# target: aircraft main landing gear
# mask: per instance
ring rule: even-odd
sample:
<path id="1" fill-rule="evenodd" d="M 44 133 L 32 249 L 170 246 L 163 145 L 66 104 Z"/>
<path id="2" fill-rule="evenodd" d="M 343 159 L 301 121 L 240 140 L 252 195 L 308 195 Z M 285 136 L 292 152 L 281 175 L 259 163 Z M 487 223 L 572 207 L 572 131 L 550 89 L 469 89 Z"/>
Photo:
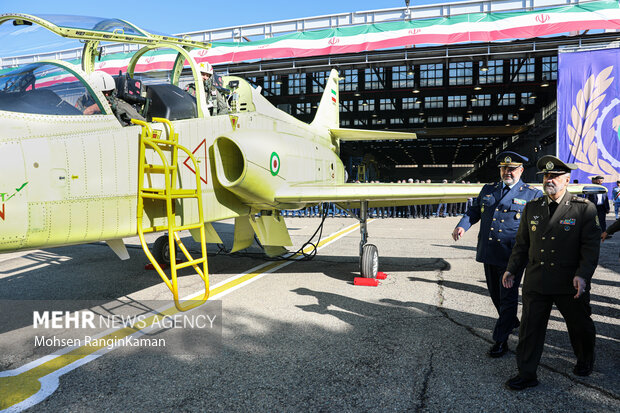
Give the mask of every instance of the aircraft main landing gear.
<path id="1" fill-rule="evenodd" d="M 367 243 L 368 234 L 367 229 L 368 207 L 368 201 L 361 201 L 359 218 L 357 217 L 360 222 L 360 233 L 361 237 L 360 246 L 360 276 L 366 278 L 376 278 L 378 270 L 379 256 L 377 247 L 373 244 Z"/>

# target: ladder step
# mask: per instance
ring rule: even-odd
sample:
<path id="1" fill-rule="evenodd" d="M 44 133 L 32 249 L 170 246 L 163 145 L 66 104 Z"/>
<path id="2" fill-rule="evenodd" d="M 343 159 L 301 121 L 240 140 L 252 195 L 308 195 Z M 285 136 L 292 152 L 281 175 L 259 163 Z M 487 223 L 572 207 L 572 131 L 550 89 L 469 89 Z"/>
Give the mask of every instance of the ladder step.
<path id="1" fill-rule="evenodd" d="M 141 191 L 141 196 L 145 198 L 154 199 L 159 199 L 163 200 L 167 199 L 167 197 L 165 189 L 159 188 L 143 188 Z M 170 190 L 170 198 L 173 199 L 198 198 L 198 193 L 194 190 Z"/>
<path id="2" fill-rule="evenodd" d="M 187 224 L 180 226 L 175 226 L 173 229 L 173 231 L 178 232 L 178 231 L 194 229 L 199 229 L 205 225 L 201 223 L 194 223 L 192 224 Z"/>
<path id="3" fill-rule="evenodd" d="M 171 192 L 171 196 L 175 197 L 180 196 L 198 196 L 197 190 L 195 189 L 172 189 Z"/>
<path id="4" fill-rule="evenodd" d="M 145 172 L 149 172 L 164 173 L 166 172 L 166 168 L 162 165 L 157 165 L 145 164 L 144 169 Z M 172 165 L 167 168 L 171 172 L 176 171 L 177 167 Z"/>
<path id="5" fill-rule="evenodd" d="M 206 261 L 206 257 L 202 257 L 197 259 L 184 262 L 180 263 L 181 264 L 176 264 L 176 268 L 179 269 L 184 268 L 195 265 L 203 263 Z"/>
<path id="6" fill-rule="evenodd" d="M 174 226 L 171 231 L 173 232 L 177 232 L 185 230 L 196 229 L 200 229 L 205 224 L 197 223 L 192 224 L 188 224 L 180 226 Z M 166 225 L 162 225 L 160 226 L 156 226 L 152 227 L 142 228 L 143 233 L 148 233 L 164 231 L 168 231 L 170 228 Z"/>
<path id="7" fill-rule="evenodd" d="M 176 144 L 177 144 L 177 142 L 173 140 L 160 139 L 156 139 L 155 138 L 151 139 L 147 139 L 152 143 L 164 145 L 168 145 L 172 146 Z"/>

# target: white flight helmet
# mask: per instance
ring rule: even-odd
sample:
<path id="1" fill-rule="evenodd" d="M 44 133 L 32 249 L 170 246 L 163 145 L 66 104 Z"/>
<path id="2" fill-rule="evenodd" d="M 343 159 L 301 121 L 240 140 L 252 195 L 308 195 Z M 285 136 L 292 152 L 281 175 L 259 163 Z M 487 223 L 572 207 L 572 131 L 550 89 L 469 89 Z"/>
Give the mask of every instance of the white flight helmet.
<path id="1" fill-rule="evenodd" d="M 114 79 L 111 75 L 105 72 L 101 71 L 96 71 L 91 74 L 90 79 L 92 84 L 97 91 L 105 92 L 114 90 L 116 87 Z"/>
<path id="2" fill-rule="evenodd" d="M 198 65 L 201 73 L 205 73 L 211 75 L 213 75 L 213 69 L 212 65 L 208 62 L 203 62 Z"/>

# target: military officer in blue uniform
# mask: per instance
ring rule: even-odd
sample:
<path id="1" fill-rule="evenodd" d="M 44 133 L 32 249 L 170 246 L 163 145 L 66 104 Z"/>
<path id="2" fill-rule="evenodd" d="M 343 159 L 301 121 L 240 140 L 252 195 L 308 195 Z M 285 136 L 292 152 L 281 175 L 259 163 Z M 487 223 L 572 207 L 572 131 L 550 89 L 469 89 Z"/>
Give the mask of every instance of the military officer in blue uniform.
<path id="1" fill-rule="evenodd" d="M 521 181 L 523 166 L 529 159 L 514 152 L 506 151 L 499 154 L 497 158 L 501 181 L 484 185 L 480 193 L 454 230 L 452 236 L 456 242 L 471 226 L 480 221 L 480 230 L 478 236 L 476 260 L 483 263 L 488 290 L 499 316 L 494 328 L 493 335 L 494 344 L 488 353 L 492 358 L 502 357 L 508 349 L 507 342 L 509 334 L 520 324 L 517 317 L 518 299 L 518 290 L 522 273 L 517 276 L 514 285 L 510 288 L 505 288 L 502 284 L 502 278 L 513 248 L 517 231 L 525 204 L 529 201 L 542 196 L 541 191 Z"/>

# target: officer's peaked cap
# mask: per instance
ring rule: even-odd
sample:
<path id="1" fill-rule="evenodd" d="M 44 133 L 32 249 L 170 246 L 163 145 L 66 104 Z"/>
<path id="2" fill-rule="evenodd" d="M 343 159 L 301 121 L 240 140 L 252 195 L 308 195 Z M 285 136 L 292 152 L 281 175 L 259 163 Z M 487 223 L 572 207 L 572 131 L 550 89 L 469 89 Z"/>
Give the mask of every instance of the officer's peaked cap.
<path id="1" fill-rule="evenodd" d="M 559 174 L 569 173 L 573 170 L 577 169 L 576 165 L 572 163 L 566 163 L 562 161 L 558 158 L 554 156 L 550 155 L 545 155 L 537 161 L 538 174 L 552 173 Z"/>
<path id="2" fill-rule="evenodd" d="M 501 166 L 505 166 L 516 167 L 521 166 L 529 160 L 525 157 L 515 152 L 509 151 L 505 151 L 500 153 L 497 157 L 498 166 L 503 167 Z"/>

